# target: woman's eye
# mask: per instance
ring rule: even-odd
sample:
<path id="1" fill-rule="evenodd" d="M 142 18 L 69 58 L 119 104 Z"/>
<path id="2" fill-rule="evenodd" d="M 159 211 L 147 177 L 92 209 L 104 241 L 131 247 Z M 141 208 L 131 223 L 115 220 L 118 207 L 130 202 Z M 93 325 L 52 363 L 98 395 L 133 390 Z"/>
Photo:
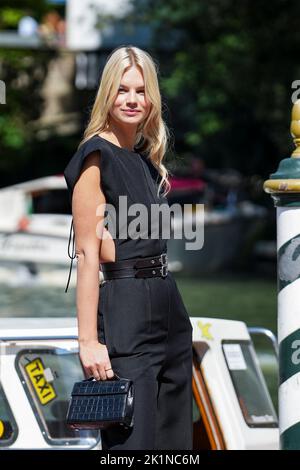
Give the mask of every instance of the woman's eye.
<path id="1" fill-rule="evenodd" d="M 126 91 L 122 88 L 119 88 L 119 92 L 124 92 Z M 140 93 L 144 94 L 145 93 L 144 90 L 141 90 L 137 92 Z"/>

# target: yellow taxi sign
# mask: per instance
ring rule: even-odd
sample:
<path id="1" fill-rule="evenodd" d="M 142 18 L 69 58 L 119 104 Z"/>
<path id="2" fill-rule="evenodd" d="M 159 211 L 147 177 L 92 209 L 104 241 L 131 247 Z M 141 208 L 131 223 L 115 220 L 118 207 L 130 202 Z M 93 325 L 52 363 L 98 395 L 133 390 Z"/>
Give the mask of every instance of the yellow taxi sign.
<path id="1" fill-rule="evenodd" d="M 35 358 L 34 360 L 25 365 L 25 369 L 30 380 L 33 386 L 37 396 L 41 404 L 44 405 L 48 403 L 52 400 L 57 396 L 55 391 L 53 387 L 46 379 L 44 373 L 44 366 L 42 360 L 39 358 Z"/>

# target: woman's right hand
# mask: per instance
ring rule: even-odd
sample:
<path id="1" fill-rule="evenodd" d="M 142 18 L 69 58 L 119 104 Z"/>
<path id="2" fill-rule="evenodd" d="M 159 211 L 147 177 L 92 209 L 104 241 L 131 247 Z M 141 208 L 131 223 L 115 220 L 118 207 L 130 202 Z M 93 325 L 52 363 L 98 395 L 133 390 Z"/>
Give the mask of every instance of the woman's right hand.
<path id="1" fill-rule="evenodd" d="M 87 377 L 93 376 L 97 380 L 106 380 L 111 378 L 115 375 L 111 367 L 111 364 L 106 345 L 101 343 L 96 340 L 91 340 L 89 341 L 79 341 L 79 357 Z"/>

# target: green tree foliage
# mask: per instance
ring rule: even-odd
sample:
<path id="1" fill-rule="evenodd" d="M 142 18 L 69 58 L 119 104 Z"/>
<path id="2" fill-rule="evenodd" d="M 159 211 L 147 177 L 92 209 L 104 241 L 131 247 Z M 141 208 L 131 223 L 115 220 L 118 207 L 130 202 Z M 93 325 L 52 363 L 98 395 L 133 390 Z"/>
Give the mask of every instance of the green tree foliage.
<path id="1" fill-rule="evenodd" d="M 274 0 L 270 2 L 255 0 L 188 0 L 184 2 L 177 0 L 162 2 L 158 0 L 134 0 L 139 13 L 139 21 L 152 23 L 155 27 L 153 49 L 160 65 L 162 88 L 176 121 L 176 141 L 204 157 L 210 166 L 232 166 L 247 174 L 259 173 L 267 176 L 270 171 L 274 171 L 278 160 L 288 155 L 292 147 L 289 133 L 292 87 L 292 82 L 300 78 L 299 56 L 300 44 L 298 39 L 300 4 L 294 0 Z M 161 54 L 158 45 L 167 44 L 174 49 L 174 53 Z M 174 31 L 178 33 L 178 40 L 172 45 L 171 38 Z"/>
<path id="2" fill-rule="evenodd" d="M 21 176 L 32 164 L 32 145 L 35 139 L 33 131 L 28 126 L 29 121 L 39 118 L 43 102 L 40 92 L 47 73 L 47 65 L 54 52 L 49 52 L 33 50 L 5 48 L 0 48 L 0 79 L 6 83 L 6 105 L 1 105 L 0 124 L 0 146 L 1 152 L 0 165 L 1 185 L 16 182 Z M 25 15 L 32 15 L 38 22 L 52 6 L 47 4 L 45 0 L 2 0 L 0 12 L 0 30 L 16 30 L 20 19 Z"/>
<path id="3" fill-rule="evenodd" d="M 0 21 L 0 30 L 16 29 L 17 25 L 19 21 L 25 14 L 29 14 L 37 20 L 39 20 L 44 13 L 52 7 L 44 0 L 1 0 Z"/>
<path id="4" fill-rule="evenodd" d="M 20 169 L 26 162 L 30 154 L 29 149 L 30 142 L 35 138 L 27 124 L 31 121 L 39 117 L 42 104 L 42 100 L 40 91 L 47 72 L 47 64 L 49 60 L 49 56 L 42 52 L 29 53 L 22 50 L 10 50 L 0 49 L 1 78 L 7 84 L 6 91 L 6 104 L 1 106 L 0 123 L 0 138 L 1 156 L 5 157 L 0 159 L 0 171 L 11 171 L 18 166 Z"/>

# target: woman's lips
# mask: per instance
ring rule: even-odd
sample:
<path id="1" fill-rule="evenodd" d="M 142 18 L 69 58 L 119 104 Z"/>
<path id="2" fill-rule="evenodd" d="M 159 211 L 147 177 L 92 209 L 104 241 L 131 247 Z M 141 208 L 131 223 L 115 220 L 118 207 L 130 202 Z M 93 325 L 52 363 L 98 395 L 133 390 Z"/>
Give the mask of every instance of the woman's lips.
<path id="1" fill-rule="evenodd" d="M 125 114 L 132 115 L 138 114 L 139 111 L 134 110 L 130 111 L 132 110 L 122 110 Z"/>

